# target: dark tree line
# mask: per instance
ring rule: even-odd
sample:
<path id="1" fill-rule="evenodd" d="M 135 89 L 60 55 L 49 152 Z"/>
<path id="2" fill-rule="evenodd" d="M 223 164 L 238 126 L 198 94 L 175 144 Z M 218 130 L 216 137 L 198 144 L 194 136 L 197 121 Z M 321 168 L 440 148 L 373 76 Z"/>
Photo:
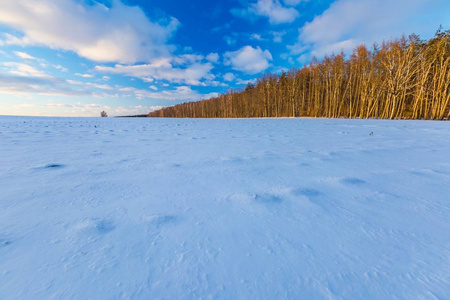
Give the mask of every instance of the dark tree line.
<path id="1" fill-rule="evenodd" d="M 164 108 L 150 113 L 148 117 L 231 118 L 264 117 L 303 117 L 409 119 L 428 119 L 441 120 L 450 118 L 450 31 L 439 30 L 434 37 L 427 41 L 422 41 L 415 35 L 385 42 L 381 45 L 375 45 L 370 49 L 363 45 L 356 47 L 348 59 L 343 53 L 326 57 L 321 61 L 314 59 L 301 69 L 293 69 L 280 75 L 266 74 L 253 85 L 249 84 L 245 89 L 233 90 L 214 98 L 197 102 L 190 102 Z"/>

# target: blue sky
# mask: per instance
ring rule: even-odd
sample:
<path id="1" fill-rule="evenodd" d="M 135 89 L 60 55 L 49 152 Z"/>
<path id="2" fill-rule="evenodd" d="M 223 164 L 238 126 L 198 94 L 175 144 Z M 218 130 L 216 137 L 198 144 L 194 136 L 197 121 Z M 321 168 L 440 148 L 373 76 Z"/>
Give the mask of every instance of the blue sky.
<path id="1" fill-rule="evenodd" d="M 313 56 L 320 57 L 343 50 L 348 54 L 355 45 L 372 43 L 414 32 L 425 38 L 431 37 L 440 25 L 450 30 L 450 0 L 232 0 L 218 1 L 196 0 L 111 0 L 16 0 L 0 2 L 0 115 L 89 116 L 98 116 L 100 111 L 105 110 L 111 115 L 143 114 L 157 108 L 210 97 L 244 85 L 267 72 L 278 73 L 285 69 L 304 66 Z"/>

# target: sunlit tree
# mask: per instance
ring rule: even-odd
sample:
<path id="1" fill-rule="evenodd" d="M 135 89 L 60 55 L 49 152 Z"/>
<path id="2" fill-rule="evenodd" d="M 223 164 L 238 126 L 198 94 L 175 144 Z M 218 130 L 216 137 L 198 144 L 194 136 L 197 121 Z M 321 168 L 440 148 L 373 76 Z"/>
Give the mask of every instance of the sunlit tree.
<path id="1" fill-rule="evenodd" d="M 150 113 L 150 117 L 234 118 L 257 117 L 328 117 L 402 119 L 450 119 L 450 32 L 439 29 L 434 37 L 427 41 L 423 41 L 416 35 L 388 41 L 370 48 L 363 45 L 357 46 L 348 58 L 343 53 L 326 56 L 320 61 L 313 57 L 309 64 L 300 69 L 292 69 L 279 75 L 267 74 L 256 80 L 255 84 L 249 84 L 243 89 L 231 90 L 224 94 L 208 100 L 180 104 Z"/>

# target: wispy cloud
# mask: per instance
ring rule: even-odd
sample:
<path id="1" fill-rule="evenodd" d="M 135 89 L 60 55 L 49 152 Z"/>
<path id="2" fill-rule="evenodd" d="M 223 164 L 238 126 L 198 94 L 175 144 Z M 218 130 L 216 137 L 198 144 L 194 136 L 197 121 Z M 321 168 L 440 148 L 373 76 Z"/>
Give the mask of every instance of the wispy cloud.
<path id="1" fill-rule="evenodd" d="M 12 75 L 2 74 L 0 72 L 0 94 L 19 95 L 36 95 L 59 96 L 93 96 L 93 92 L 81 89 L 74 89 L 66 82 L 57 78 L 47 77 L 16 76 Z"/>
<path id="2" fill-rule="evenodd" d="M 85 84 L 77 82 L 70 82 L 54 81 L 46 79 L 42 79 L 26 77 L 19 77 L 7 76 L 0 74 L 0 94 L 5 94 L 19 96 L 39 95 L 43 96 L 76 97 L 88 96 L 92 98 L 107 99 L 120 97 L 124 98 L 128 97 L 143 100 L 183 101 L 193 101 L 210 98 L 219 95 L 216 93 L 201 94 L 197 91 L 193 90 L 188 86 L 182 86 L 167 90 L 161 91 L 152 91 L 130 87 L 115 87 L 101 86 L 93 84 Z M 96 88 L 106 90 L 103 92 L 95 92 Z M 69 107 L 72 104 L 64 104 L 65 107 Z"/>
<path id="3" fill-rule="evenodd" d="M 177 100 L 190 101 L 194 101 L 202 99 L 205 99 L 217 96 L 219 94 L 215 93 L 201 94 L 197 91 L 193 90 L 188 86 L 179 86 L 174 89 L 161 91 L 152 91 L 140 89 L 132 88 L 124 88 L 119 91 L 133 93 L 136 98 L 141 99 L 155 99 L 176 101 Z"/>
<path id="4" fill-rule="evenodd" d="M 8 70 L 8 74 L 0 73 L 0 94 L 19 95 L 28 95 L 26 96 L 38 95 L 68 97 L 76 97 L 85 96 L 95 98 L 116 98 L 120 97 L 124 98 L 161 100 L 170 101 L 180 100 L 187 101 L 199 100 L 217 95 L 217 93 L 202 94 L 194 90 L 189 86 L 180 86 L 173 88 L 167 87 L 161 91 L 155 86 L 149 90 L 117 85 L 113 85 L 59 78 L 51 76 L 26 64 L 11 62 L 7 62 L 0 65 Z M 222 84 L 218 81 L 217 84 Z"/>
<path id="5" fill-rule="evenodd" d="M 61 71 L 62 72 L 68 72 L 68 69 L 60 65 L 53 65 L 54 68 Z"/>
<path id="6" fill-rule="evenodd" d="M 6 68 L 9 74 L 11 74 L 19 76 L 25 76 L 40 78 L 50 78 L 52 77 L 42 71 L 38 70 L 34 67 L 28 64 L 23 63 L 11 62 L 6 62 L 1 64 L 2 66 Z"/>
<path id="7" fill-rule="evenodd" d="M 24 52 L 16 51 L 14 51 L 14 53 L 17 57 L 28 60 L 36 60 L 36 58 Z"/>
<path id="8" fill-rule="evenodd" d="M 231 13 L 236 16 L 251 20 L 255 17 L 267 17 L 272 25 L 273 24 L 292 23 L 300 14 L 295 8 L 283 6 L 283 4 L 278 0 L 257 0 L 257 3 L 249 3 L 247 8 L 240 8 L 231 10 Z M 299 3 L 299 1 L 295 1 L 291 0 L 286 3 L 287 4 Z"/>
<path id="9" fill-rule="evenodd" d="M 92 78 L 95 77 L 91 74 L 86 74 L 76 73 L 75 75 L 85 78 Z"/>
<path id="10" fill-rule="evenodd" d="M 283 0 L 283 2 L 287 5 L 291 6 L 295 6 L 301 3 L 302 2 L 306 2 L 310 0 Z"/>
<path id="11" fill-rule="evenodd" d="M 284 35 L 286 35 L 287 32 L 285 31 L 274 31 L 270 32 L 273 38 L 273 42 L 276 43 L 281 43 Z"/>
<path id="12" fill-rule="evenodd" d="M 202 85 L 202 81 L 206 81 L 214 79 L 214 75 L 210 72 L 214 67 L 211 62 L 203 62 L 199 60 L 203 58 L 202 56 L 185 56 L 180 57 L 162 58 L 154 61 L 148 64 L 126 65 L 117 64 L 113 67 L 103 66 L 96 66 L 95 70 L 99 72 L 114 74 L 120 74 L 141 79 L 148 82 L 152 82 L 155 80 L 165 80 L 174 83 L 196 85 Z"/>

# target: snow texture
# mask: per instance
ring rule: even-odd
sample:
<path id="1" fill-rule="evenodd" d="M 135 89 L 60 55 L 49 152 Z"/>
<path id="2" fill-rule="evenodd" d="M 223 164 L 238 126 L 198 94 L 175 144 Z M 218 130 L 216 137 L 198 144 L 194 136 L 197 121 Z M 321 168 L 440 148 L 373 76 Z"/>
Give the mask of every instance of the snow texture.
<path id="1" fill-rule="evenodd" d="M 304 119 L 226 119 L 61 118 L 0 117 L 0 299 L 184 299 L 188 298 L 247 299 L 449 299 L 450 293 L 450 122 Z"/>

